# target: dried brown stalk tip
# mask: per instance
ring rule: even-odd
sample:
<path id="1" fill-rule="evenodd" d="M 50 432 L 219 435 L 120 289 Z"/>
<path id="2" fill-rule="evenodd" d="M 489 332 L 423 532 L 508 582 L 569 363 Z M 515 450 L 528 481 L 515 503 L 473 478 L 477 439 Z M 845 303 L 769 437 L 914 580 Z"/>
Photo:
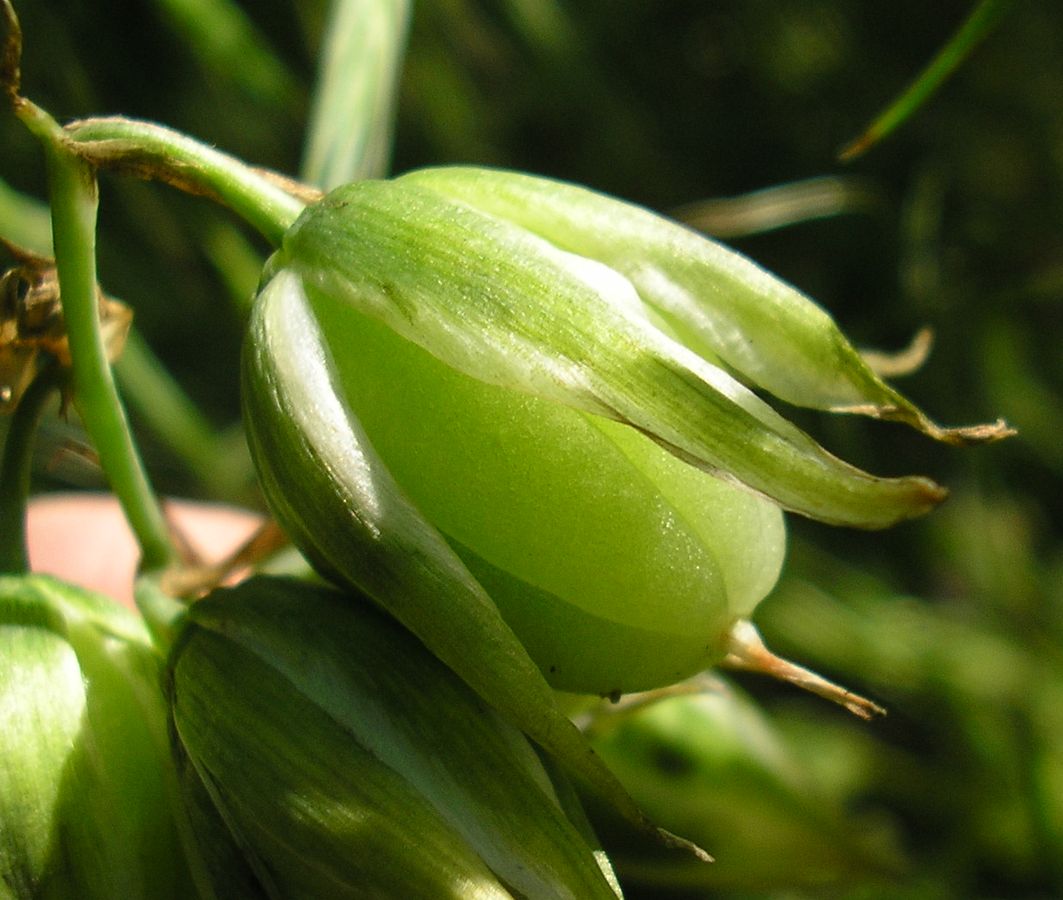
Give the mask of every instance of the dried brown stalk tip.
<path id="1" fill-rule="evenodd" d="M 1001 418 L 992 423 L 986 423 L 968 426 L 945 427 L 939 425 L 917 411 L 899 406 L 880 406 L 869 404 L 834 406 L 830 411 L 841 414 L 861 415 L 881 420 L 897 422 L 914 428 L 931 439 L 953 446 L 967 446 L 998 441 L 1016 435 L 1017 431 Z"/>
<path id="2" fill-rule="evenodd" d="M 803 667 L 777 656 L 767 648 L 755 627 L 749 621 L 741 621 L 736 624 L 731 633 L 727 656 L 721 666 L 735 670 L 758 672 L 795 685 L 842 706 L 858 717 L 867 720 L 886 714 L 886 710 L 877 704 L 834 683 Z"/>

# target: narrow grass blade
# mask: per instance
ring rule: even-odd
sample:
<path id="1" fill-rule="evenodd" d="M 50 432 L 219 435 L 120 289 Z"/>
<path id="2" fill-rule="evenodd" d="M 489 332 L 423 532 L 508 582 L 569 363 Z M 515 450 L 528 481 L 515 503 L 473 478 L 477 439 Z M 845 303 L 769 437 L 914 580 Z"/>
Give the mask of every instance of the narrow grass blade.
<path id="1" fill-rule="evenodd" d="M 410 10 L 409 0 L 334 0 L 326 27 L 321 63 L 308 132 L 302 171 L 303 180 L 326 189 L 359 179 L 382 176 L 388 168 L 398 79 L 402 64 Z"/>
<path id="2" fill-rule="evenodd" d="M 891 133 L 922 107 L 951 74 L 967 59 L 981 41 L 991 33 L 1012 5 L 1012 0 L 982 0 L 953 36 L 912 83 L 883 111 L 863 133 L 838 152 L 838 159 L 843 162 L 852 161 L 865 153 Z"/>

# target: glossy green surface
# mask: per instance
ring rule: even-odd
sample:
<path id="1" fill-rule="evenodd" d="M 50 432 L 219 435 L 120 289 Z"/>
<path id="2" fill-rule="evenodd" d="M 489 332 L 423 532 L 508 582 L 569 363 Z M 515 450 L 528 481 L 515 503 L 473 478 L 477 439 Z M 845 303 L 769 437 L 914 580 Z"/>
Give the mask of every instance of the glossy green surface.
<path id="1" fill-rule="evenodd" d="M 349 402 L 392 474 L 433 524 L 510 583 L 490 593 L 550 680 L 568 689 L 603 692 L 669 683 L 708 665 L 721 654 L 721 637 L 735 618 L 746 615 L 772 587 L 781 565 L 786 540 L 781 512 L 775 506 L 686 465 L 632 429 L 530 395 L 480 382 L 457 372 L 388 329 L 322 296 L 314 304 Z"/>
<path id="2" fill-rule="evenodd" d="M 682 847 L 703 858 L 703 852 L 670 834 L 662 833 L 647 819 L 560 708 L 555 693 L 485 591 L 440 534 L 409 500 L 368 440 L 358 420 L 345 405 L 324 341 L 296 275 L 282 271 L 268 283 L 256 299 L 243 359 L 245 421 L 252 453 L 273 513 L 304 554 L 332 581 L 364 591 L 413 633 L 497 712 L 548 751 L 582 787 L 608 805 L 643 833 L 672 847 Z"/>

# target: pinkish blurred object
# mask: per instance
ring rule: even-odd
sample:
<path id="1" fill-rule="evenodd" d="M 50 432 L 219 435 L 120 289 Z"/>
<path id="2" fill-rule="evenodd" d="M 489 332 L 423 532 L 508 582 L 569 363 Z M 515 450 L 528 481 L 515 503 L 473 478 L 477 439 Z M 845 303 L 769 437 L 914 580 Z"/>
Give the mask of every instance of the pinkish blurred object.
<path id="1" fill-rule="evenodd" d="M 112 495 L 77 493 L 41 495 L 30 502 L 28 518 L 28 542 L 31 568 L 112 596 L 129 606 L 133 606 L 132 587 L 139 554 L 134 539 L 117 502 Z M 238 508 L 170 499 L 165 506 L 168 518 L 205 564 L 219 562 L 240 547 L 263 522 L 263 516 Z"/>

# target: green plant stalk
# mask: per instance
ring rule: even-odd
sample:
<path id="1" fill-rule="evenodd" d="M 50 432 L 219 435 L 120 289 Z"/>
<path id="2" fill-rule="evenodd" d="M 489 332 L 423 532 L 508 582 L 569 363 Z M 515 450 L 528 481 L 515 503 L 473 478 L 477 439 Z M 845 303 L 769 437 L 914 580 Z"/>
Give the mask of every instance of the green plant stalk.
<path id="1" fill-rule="evenodd" d="M 63 158 L 65 167 L 73 167 L 76 158 L 98 168 L 118 169 L 141 178 L 161 180 L 189 193 L 206 195 L 226 205 L 276 245 L 307 202 L 318 198 L 321 193 L 289 179 L 247 166 L 236 159 L 174 131 L 154 124 L 118 117 L 95 118 L 72 123 L 64 130 L 45 112 L 20 96 L 21 29 L 10 0 L 0 0 L 0 13 L 5 33 L 0 47 L 0 86 L 11 109 L 37 137 L 44 142 L 50 157 Z"/>
<path id="2" fill-rule="evenodd" d="M 912 83 L 887 107 L 861 135 L 847 144 L 838 154 L 839 161 L 848 162 L 862 155 L 891 133 L 925 103 L 992 30 L 1012 5 L 1012 0 L 982 0 L 953 36 Z"/>
<path id="3" fill-rule="evenodd" d="M 144 619 L 155 646 L 163 657 L 167 654 L 178 637 L 189 607 L 183 602 L 175 598 L 166 586 L 166 572 L 161 569 L 138 575 L 134 585 L 134 596 L 137 607 Z"/>
<path id="4" fill-rule="evenodd" d="M 135 416 L 141 417 L 149 427 L 187 466 L 209 493 L 222 499 L 236 500 L 242 497 L 253 480 L 253 471 L 246 453 L 232 450 L 236 435 L 217 432 L 165 367 L 134 327 L 128 335 L 123 350 L 114 367 L 122 395 Z M 244 313 L 253 296 L 251 290 L 262 267 L 262 259 L 241 232 L 230 223 L 220 223 L 206 235 L 206 250 L 221 277 L 228 281 L 234 304 Z M 52 257 L 51 218 L 47 204 L 13 190 L 0 179 L 0 222 L 4 222 L 5 238 L 42 256 Z M 234 276 L 233 259 L 239 262 Z"/>
<path id="5" fill-rule="evenodd" d="M 112 169 L 149 180 L 159 180 L 188 193 L 206 196 L 226 206 L 255 228 L 275 246 L 309 200 L 318 199 L 318 192 L 285 177 L 250 167 L 236 159 L 170 129 L 151 123 L 118 117 L 84 119 L 68 125 L 61 135 L 72 143 L 68 151 L 99 168 Z"/>
<path id="6" fill-rule="evenodd" d="M 30 484 L 32 453 L 36 431 L 47 404 L 62 378 L 56 365 L 49 365 L 39 373 L 21 399 L 13 415 L 0 463 L 0 574 L 23 574 L 29 571 L 25 521 Z"/>
<path id="7" fill-rule="evenodd" d="M 20 97 L 15 109 L 18 116 L 43 145 L 47 156 L 55 252 L 73 368 L 73 385 L 77 406 L 100 459 L 101 464 L 133 530 L 142 553 L 141 566 L 148 570 L 163 569 L 176 559 L 162 511 L 151 488 L 133 440 L 107 358 L 98 318 L 95 230 L 98 201 L 95 174 L 88 164 L 68 148 L 63 131 L 47 113 Z"/>

